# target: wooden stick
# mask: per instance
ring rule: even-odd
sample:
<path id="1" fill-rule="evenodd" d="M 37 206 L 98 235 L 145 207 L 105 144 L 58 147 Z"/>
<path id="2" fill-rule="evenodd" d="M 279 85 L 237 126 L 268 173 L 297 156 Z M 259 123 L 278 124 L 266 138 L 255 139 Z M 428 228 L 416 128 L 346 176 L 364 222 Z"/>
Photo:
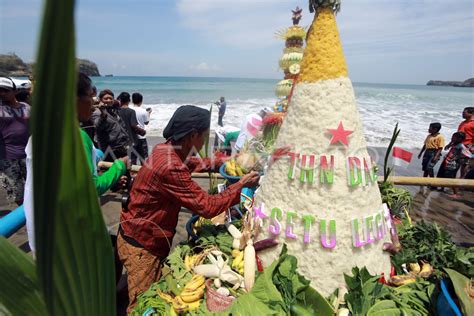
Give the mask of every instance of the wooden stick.
<path id="1" fill-rule="evenodd" d="M 192 178 L 201 179 L 209 179 L 209 174 L 207 173 L 192 173 Z M 101 161 L 98 163 L 98 167 L 107 169 L 111 167 L 113 163 L 109 162 Z M 136 165 L 132 165 L 131 170 L 131 171 L 136 173 L 137 172 L 141 169 L 141 166 Z M 217 173 L 216 172 L 217 179 L 224 179 L 224 178 L 221 174 Z"/>
<path id="2" fill-rule="evenodd" d="M 451 187 L 470 188 L 474 188 L 474 180 L 460 179 L 436 178 L 415 177 L 397 176 L 391 176 L 387 181 L 396 185 L 417 186 Z M 193 173 L 191 178 L 202 179 L 208 179 L 210 174 L 206 173 Z M 102 168 L 110 168 L 112 165 L 112 163 L 102 161 L 97 165 Z M 131 169 L 132 172 L 138 172 L 142 166 L 133 165 Z M 216 173 L 218 179 L 224 179 L 224 177 L 218 173 Z M 380 179 L 377 181 L 381 182 L 384 180 Z"/>
<path id="3" fill-rule="evenodd" d="M 423 186 L 446 187 L 474 188 L 474 180 L 445 178 L 417 177 L 393 176 L 394 177 L 389 177 L 388 182 L 398 185 L 417 186 Z M 380 183 L 383 180 L 379 180 Z"/>

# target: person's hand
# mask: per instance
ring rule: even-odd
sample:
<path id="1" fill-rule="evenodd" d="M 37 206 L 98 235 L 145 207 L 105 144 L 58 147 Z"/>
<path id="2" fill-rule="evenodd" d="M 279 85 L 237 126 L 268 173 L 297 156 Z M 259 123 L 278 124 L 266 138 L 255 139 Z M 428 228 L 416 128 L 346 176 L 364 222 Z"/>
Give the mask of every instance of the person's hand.
<path id="1" fill-rule="evenodd" d="M 119 189 L 123 189 L 122 190 L 127 188 L 128 180 L 127 176 L 121 176 L 118 182 L 118 184 L 117 184 Z"/>
<path id="2" fill-rule="evenodd" d="M 125 163 L 127 170 L 130 170 L 131 168 L 131 163 L 128 156 L 124 157 L 118 159 L 122 161 Z"/>
<path id="3" fill-rule="evenodd" d="M 253 171 L 243 176 L 242 177 L 239 181 L 241 184 L 242 182 L 243 187 L 251 188 L 257 186 L 260 179 L 260 176 L 258 172 Z"/>
<path id="4" fill-rule="evenodd" d="M 100 114 L 101 118 L 105 118 L 107 115 L 107 111 L 106 106 L 102 104 L 102 105 L 99 106 Z"/>

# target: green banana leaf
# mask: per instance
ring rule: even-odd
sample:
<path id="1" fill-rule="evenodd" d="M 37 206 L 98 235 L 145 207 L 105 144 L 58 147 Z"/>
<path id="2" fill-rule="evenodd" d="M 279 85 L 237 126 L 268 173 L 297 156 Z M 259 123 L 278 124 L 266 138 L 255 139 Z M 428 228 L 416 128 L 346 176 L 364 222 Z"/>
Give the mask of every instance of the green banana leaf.
<path id="1" fill-rule="evenodd" d="M 468 292 L 470 285 L 471 280 L 467 277 L 460 273 L 452 269 L 446 268 L 443 270 L 445 270 L 452 282 L 457 296 L 460 302 L 462 310 L 465 315 L 474 315 L 474 298 L 471 297 Z"/>
<path id="2" fill-rule="evenodd" d="M 46 3 L 37 62 L 36 82 L 32 117 L 33 137 L 33 148 L 35 227 L 37 247 L 37 262 L 39 279 L 48 309 L 52 315 L 115 315 L 115 282 L 113 249 L 102 216 L 90 171 L 87 164 L 75 112 L 76 94 L 75 34 L 74 25 L 74 0 L 48 0 Z"/>
<path id="3" fill-rule="evenodd" d="M 0 287 L 0 315 L 47 315 L 45 304 L 38 287 L 36 269 L 33 260 L 27 255 L 11 244 L 4 237 L 0 237 L 0 279 L 2 283 Z"/>
<path id="4" fill-rule="evenodd" d="M 75 110 L 76 92 L 75 36 L 74 25 L 74 0 L 46 0 L 36 70 L 36 82 L 33 100 L 31 123 L 33 136 L 34 198 L 38 287 L 32 269 L 32 262 L 27 260 L 20 250 L 8 245 L 6 241 L 1 240 L 2 258 L 13 258 L 17 264 L 13 266 L 6 260 L 0 260 L 0 276 L 11 274 L 9 278 L 2 278 L 2 296 L 0 300 L 0 310 L 2 314 L 25 315 L 31 314 L 40 315 L 47 314 L 41 308 L 37 288 L 41 290 L 49 315 L 115 315 L 115 282 L 112 245 L 104 223 L 80 136 Z M 12 306 L 11 302 L 21 298 L 22 306 L 29 311 L 22 313 L 16 312 L 21 306 Z M 9 281 L 8 287 L 4 285 L 4 281 Z M 4 249 L 10 256 L 4 256 Z M 29 309 L 39 308 L 37 312 Z"/>

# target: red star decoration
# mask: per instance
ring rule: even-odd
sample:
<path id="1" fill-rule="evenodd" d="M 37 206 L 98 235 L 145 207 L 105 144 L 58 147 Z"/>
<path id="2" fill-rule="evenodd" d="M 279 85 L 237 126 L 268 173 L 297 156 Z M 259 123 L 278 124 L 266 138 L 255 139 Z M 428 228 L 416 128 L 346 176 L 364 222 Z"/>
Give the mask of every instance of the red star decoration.
<path id="1" fill-rule="evenodd" d="M 350 130 L 345 130 L 343 126 L 342 121 L 340 121 L 340 122 L 337 129 L 328 129 L 329 133 L 333 135 L 331 139 L 330 144 L 334 144 L 338 142 L 340 142 L 348 146 L 349 142 L 347 137 L 354 132 Z"/>

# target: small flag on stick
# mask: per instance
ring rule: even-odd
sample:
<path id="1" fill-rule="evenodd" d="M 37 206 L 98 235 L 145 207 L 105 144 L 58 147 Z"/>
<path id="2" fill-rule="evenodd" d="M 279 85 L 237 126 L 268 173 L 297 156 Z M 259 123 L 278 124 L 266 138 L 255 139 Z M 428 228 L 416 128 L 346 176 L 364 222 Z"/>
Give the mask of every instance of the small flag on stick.
<path id="1" fill-rule="evenodd" d="M 392 155 L 393 157 L 393 161 L 394 165 L 395 165 L 407 168 L 410 163 L 412 159 L 413 155 L 414 154 L 410 152 L 403 149 L 399 147 L 393 147 Z"/>

